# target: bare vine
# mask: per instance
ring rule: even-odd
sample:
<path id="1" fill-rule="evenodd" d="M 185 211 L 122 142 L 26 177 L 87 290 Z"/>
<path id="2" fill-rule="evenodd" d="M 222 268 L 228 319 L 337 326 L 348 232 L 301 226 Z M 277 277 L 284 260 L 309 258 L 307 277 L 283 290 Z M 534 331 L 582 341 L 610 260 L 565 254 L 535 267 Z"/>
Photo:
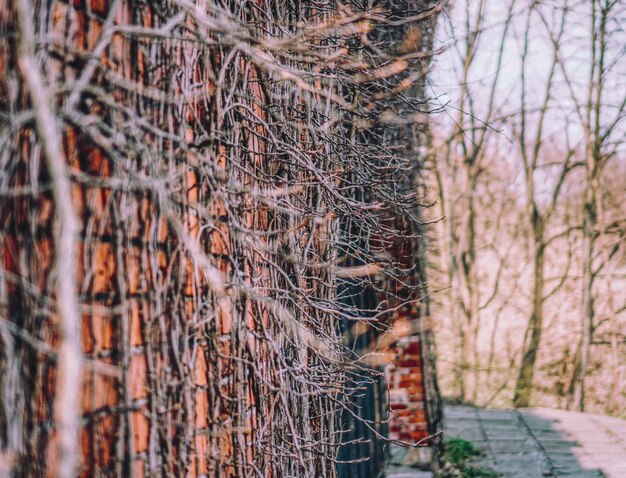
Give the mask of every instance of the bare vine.
<path id="1" fill-rule="evenodd" d="M 358 2 L 188 1 L 33 2 L 9 2 L 0 14 L 0 244 L 4 257 L 0 273 L 0 389 L 0 451 L 16 476 L 32 476 L 53 468 L 59 476 L 72 476 L 77 465 L 82 476 L 335 476 L 334 464 L 342 435 L 342 412 L 360 413 L 351 406 L 349 390 L 368 368 L 343 340 L 357 322 L 384 333 L 396 309 L 419 301 L 424 292 L 416 267 L 406 263 L 420 235 L 415 150 L 429 104 L 418 94 L 432 53 L 420 36 L 443 2 L 383 2 L 377 7 Z M 71 416 L 65 426 L 62 413 L 81 414 L 80 440 L 69 444 Z M 82 353 L 70 359 L 61 353 L 69 336 L 82 337 Z M 67 384 L 57 379 L 70 370 L 82 375 L 82 386 L 63 391 Z M 51 114 L 59 132 L 56 151 L 51 150 L 46 132 Z M 14 27 L 15 17 L 33 25 L 34 39 Z M 56 445 L 81 461 L 73 463 L 54 453 Z M 374 306 L 350 299 L 369 290 Z M 395 240 L 410 248 L 394 258 Z M 33 71 L 45 75 L 46 85 L 33 83 Z M 62 227 L 72 223 L 73 213 L 78 216 L 76 232 Z M 52 235 L 58 216 L 63 234 Z M 80 315 L 71 315 L 67 303 L 80 308 Z M 61 178 L 71 180 L 60 197 Z M 19 46 L 27 41 L 36 58 Z M 402 33 L 401 38 L 388 37 L 392 28 Z M 422 4 L 418 12 L 403 4 Z"/>

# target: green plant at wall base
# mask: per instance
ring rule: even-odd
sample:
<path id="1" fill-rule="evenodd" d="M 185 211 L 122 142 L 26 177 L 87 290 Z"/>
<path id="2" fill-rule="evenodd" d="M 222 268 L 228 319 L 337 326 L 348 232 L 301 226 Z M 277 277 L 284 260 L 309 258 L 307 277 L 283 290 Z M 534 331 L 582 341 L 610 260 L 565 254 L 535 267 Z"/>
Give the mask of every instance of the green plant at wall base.
<path id="1" fill-rule="evenodd" d="M 445 452 L 444 459 L 450 466 L 455 471 L 454 475 L 466 478 L 496 478 L 500 476 L 497 472 L 491 469 L 469 463 L 483 454 L 472 442 L 461 438 L 451 438 L 444 443 Z"/>
<path id="2" fill-rule="evenodd" d="M 472 442 L 459 438 L 453 438 L 445 441 L 445 458 L 452 466 L 461 466 L 467 461 L 475 457 L 480 456 L 481 452 L 475 446 Z"/>

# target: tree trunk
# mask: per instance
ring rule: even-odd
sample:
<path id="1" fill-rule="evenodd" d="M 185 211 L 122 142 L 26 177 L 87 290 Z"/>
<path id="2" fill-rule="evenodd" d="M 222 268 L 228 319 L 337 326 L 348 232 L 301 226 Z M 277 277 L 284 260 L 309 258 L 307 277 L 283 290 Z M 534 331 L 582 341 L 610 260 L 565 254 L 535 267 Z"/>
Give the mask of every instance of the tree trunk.
<path id="1" fill-rule="evenodd" d="M 513 404 L 516 408 L 529 406 L 532 392 L 534 374 L 536 361 L 541 339 L 543 324 L 543 303 L 545 275 L 544 267 L 545 251 L 543 219 L 538 214 L 535 207 L 531 215 L 531 223 L 533 228 L 534 248 L 533 275 L 532 309 L 525 336 L 523 356 L 515 389 Z"/>
<path id="2" fill-rule="evenodd" d="M 583 270 L 582 293 L 581 326 L 582 331 L 580 361 L 573 389 L 573 408 L 579 411 L 584 411 L 585 380 L 589 363 L 594 314 L 593 293 L 594 278 L 593 267 L 594 233 L 596 220 L 595 193 L 593 186 L 593 177 L 588 182 L 585 197 L 583 224 Z"/>

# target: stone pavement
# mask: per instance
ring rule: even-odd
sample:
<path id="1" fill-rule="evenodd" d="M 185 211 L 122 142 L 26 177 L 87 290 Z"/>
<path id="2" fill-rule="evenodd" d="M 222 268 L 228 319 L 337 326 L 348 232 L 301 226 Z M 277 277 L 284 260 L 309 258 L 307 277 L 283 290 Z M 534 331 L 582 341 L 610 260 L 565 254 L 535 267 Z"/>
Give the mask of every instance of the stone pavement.
<path id="1" fill-rule="evenodd" d="M 583 478 L 589 477 L 626 478 L 626 420 L 614 417 L 549 409 L 526 409 L 519 412 L 530 433 L 540 445 L 551 467 L 552 476 Z"/>
<path id="2" fill-rule="evenodd" d="M 486 454 L 476 464 L 489 467 L 500 473 L 502 477 L 519 478 L 552 477 L 585 478 L 626 478 L 626 420 L 605 416 L 550 409 L 495 410 L 475 408 L 468 406 L 447 406 L 444 411 L 445 421 L 444 429 L 446 438 L 460 437 L 471 441 Z M 398 465 L 388 467 L 387 478 L 427 478 L 429 473 Z M 396 458 L 392 463 L 401 461 Z"/>

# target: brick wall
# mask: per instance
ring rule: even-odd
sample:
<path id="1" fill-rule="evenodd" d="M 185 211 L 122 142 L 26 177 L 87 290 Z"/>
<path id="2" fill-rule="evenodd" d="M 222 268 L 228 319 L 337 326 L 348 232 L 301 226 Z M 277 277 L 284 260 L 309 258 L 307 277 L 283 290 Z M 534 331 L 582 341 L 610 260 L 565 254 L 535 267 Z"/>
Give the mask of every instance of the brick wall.
<path id="1" fill-rule="evenodd" d="M 326 236 L 335 230 L 336 216 L 325 211 L 344 210 L 345 204 L 326 203 L 331 196 L 313 194 L 322 184 L 309 174 L 309 163 L 329 175 L 324 187 L 338 177 L 335 160 L 322 155 L 293 104 L 309 104 L 312 97 L 286 96 L 282 88 L 269 102 L 260 72 L 243 57 L 233 56 L 232 68 L 222 65 L 232 45 L 198 47 L 193 31 L 198 25 L 189 17 L 179 39 L 156 44 L 115 32 L 92 83 L 92 93 L 77 111 L 100 119 L 100 131 L 93 120 L 76 126 L 63 125 L 63 152 L 73 175 L 73 204 L 81 220 L 76 281 L 81 298 L 83 351 L 86 365 L 81 393 L 80 476 L 332 476 L 335 390 L 325 380 L 338 370 L 297 333 L 288 333 L 291 317 L 278 317 L 268 304 L 291 305 L 328 338 L 335 330 L 335 320 L 316 307 L 306 308 L 310 297 L 334 297 L 330 267 L 317 267 L 320 259 L 333 260 Z M 30 122 L 14 132 L 14 170 L 5 182 L 18 189 L 0 204 L 2 269 L 10 275 L 6 286 L 0 286 L 0 305 L 30 341 L 12 339 L 22 374 L 17 382 L 0 382 L 4 402 L 0 408 L 0 428 L 19 415 L 29 424 L 11 446 L 19 451 L 16 474 L 42 476 L 55 471 L 55 349 L 59 342 L 59 317 L 52 312 L 53 205 L 49 189 L 36 186 L 47 181 L 37 141 Z M 38 12 L 37 17 L 50 18 L 53 36 L 76 30 L 70 42 L 78 53 L 76 61 L 64 61 L 65 47 L 47 60 L 60 79 L 76 77 L 99 40 L 107 15 L 119 26 L 160 27 L 171 12 L 152 2 L 78 0 L 51 3 L 55 10 Z M 391 374 L 406 405 L 393 416 L 396 437 L 413 441 L 425 436 L 425 414 L 416 397 L 422 393 L 421 367 L 401 363 L 414 348 L 409 337 L 401 342 L 402 353 Z M 389 309 L 415 298 L 414 244 L 406 238 L 415 237 L 408 225 L 397 226 L 407 232 L 404 242 L 389 246 L 398 268 L 387 283 Z M 277 160 L 285 152 L 284 137 L 270 148 L 270 126 L 286 138 L 297 138 L 293 146 L 308 162 L 294 166 Z M 6 79 L 19 76 L 3 42 L 0 51 L 0 107 L 8 97 Z M 287 115 L 284 125 L 269 124 L 265 103 Z M 280 193 L 281 208 L 271 209 L 260 197 L 263 190 Z M 228 86 L 218 102 L 213 79 L 229 70 Z M 285 251 L 314 267 L 304 277 L 285 256 Z M 286 203 L 307 213 L 285 219 L 280 211 Z M 290 374 L 277 374 L 285 349 L 289 349 Z M 236 286 L 224 291 L 216 285 L 215 275 Z M 275 11 L 270 1 L 257 3 L 260 10 Z M 2 14 L 0 28 L 12 22 L 12 15 Z M 132 124 L 123 133 L 107 124 Z M 279 168 L 293 185 L 277 181 Z M 296 275 L 301 281 L 296 293 L 290 282 Z M 247 9 L 243 21 L 258 24 Z M 405 143 L 394 136 L 386 139 L 389 144 Z M 162 191 L 162 178 L 168 177 L 167 192 Z M 267 291 L 284 293 L 279 301 Z M 412 133 L 412 124 L 397 134 Z M 15 101 L 29 111 L 26 100 Z M 375 401 L 385 394 L 375 389 Z M 141 121 L 129 120 L 141 112 Z"/>
<path id="2" fill-rule="evenodd" d="M 397 346 L 397 358 L 388 368 L 388 378 L 390 398 L 391 417 L 390 426 L 390 438 L 410 442 L 415 442 L 426 437 L 428 433 L 428 425 L 426 412 L 421 343 L 419 334 L 401 338 Z"/>

